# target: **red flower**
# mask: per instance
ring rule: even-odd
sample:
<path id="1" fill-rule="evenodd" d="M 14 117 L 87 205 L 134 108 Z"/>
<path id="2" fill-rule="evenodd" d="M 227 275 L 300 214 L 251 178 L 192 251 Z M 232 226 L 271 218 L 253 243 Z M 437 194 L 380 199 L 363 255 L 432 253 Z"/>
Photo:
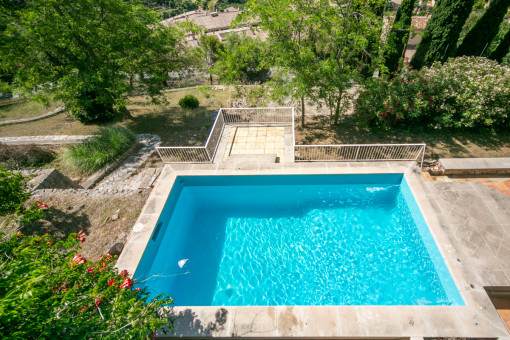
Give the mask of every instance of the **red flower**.
<path id="1" fill-rule="evenodd" d="M 48 208 L 48 205 L 43 203 L 40 201 L 34 201 L 36 202 L 33 202 L 37 204 L 37 208 L 40 209 L 44 209 Z"/>
<path id="2" fill-rule="evenodd" d="M 397 101 L 396 104 L 397 105 L 400 103 Z"/>
<path id="3" fill-rule="evenodd" d="M 79 313 L 82 313 L 87 307 L 85 304 L 82 309 L 79 310 Z"/>
<path id="4" fill-rule="evenodd" d="M 122 289 L 126 288 L 130 288 L 132 287 L 132 283 L 130 278 L 126 277 L 124 278 L 124 282 L 121 284 L 119 288 Z"/>
<path id="5" fill-rule="evenodd" d="M 135 291 L 140 292 L 140 288 L 136 287 L 138 288 L 135 288 Z"/>
<path id="6" fill-rule="evenodd" d="M 79 256 L 78 254 L 73 257 L 72 262 L 74 264 L 78 264 L 78 265 L 86 263 L 88 261 L 85 258 L 80 255 Z"/>
<path id="7" fill-rule="evenodd" d="M 53 240 L 52 242 L 47 243 L 51 246 L 55 245 L 54 244 Z"/>
<path id="8" fill-rule="evenodd" d="M 399 117 L 400 116 L 396 115 L 396 119 L 399 119 Z"/>
<path id="9" fill-rule="evenodd" d="M 76 239 L 83 243 L 86 239 L 85 238 L 85 232 L 84 234 L 83 230 L 80 230 L 76 236 Z"/>
<path id="10" fill-rule="evenodd" d="M 392 106 L 390 106 L 389 109 L 392 109 Z"/>
<path id="11" fill-rule="evenodd" d="M 99 307 L 100 306 L 102 302 L 100 298 L 97 298 L 95 301 L 96 306 Z"/>
<path id="12" fill-rule="evenodd" d="M 102 271 L 105 270 L 105 264 L 103 261 L 102 266 L 103 267 L 98 270 Z"/>
<path id="13" fill-rule="evenodd" d="M 87 267 L 87 272 L 90 273 L 92 273 L 96 266 L 88 268 Z"/>
<path id="14" fill-rule="evenodd" d="M 19 230 L 16 234 L 17 236 L 21 236 L 22 234 L 21 230 L 20 232 Z"/>
<path id="15" fill-rule="evenodd" d="M 114 285 L 115 281 L 113 278 L 112 281 L 111 279 L 108 283 L 108 286 L 110 286 Z"/>
<path id="16" fill-rule="evenodd" d="M 120 275 L 123 277 L 127 277 L 129 275 L 128 271 L 124 269 L 124 270 L 121 271 Z"/>

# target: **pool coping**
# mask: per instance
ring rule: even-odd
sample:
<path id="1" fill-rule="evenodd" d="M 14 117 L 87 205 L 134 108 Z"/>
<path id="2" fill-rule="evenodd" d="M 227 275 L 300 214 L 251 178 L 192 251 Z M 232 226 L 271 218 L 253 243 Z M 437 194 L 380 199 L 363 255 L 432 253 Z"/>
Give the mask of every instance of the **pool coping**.
<path id="1" fill-rule="evenodd" d="M 467 279 L 457 258 L 455 247 L 442 230 L 441 224 L 424 187 L 424 180 L 414 162 L 401 161 L 397 162 L 369 162 L 289 163 L 271 164 L 247 163 L 242 166 L 227 164 L 198 164 L 166 165 L 148 199 L 117 262 L 117 267 L 134 273 L 143 253 L 177 176 L 252 175 L 315 174 L 382 174 L 399 173 L 404 175 L 441 254 L 466 305 L 462 306 L 231 306 L 225 307 L 211 306 L 171 307 L 171 313 L 177 318 L 174 324 L 176 337 L 333 337 L 364 337 L 368 336 L 389 337 L 489 337 L 510 338 L 505 326 L 483 289 L 483 283 L 476 281 L 477 277 Z M 482 289 L 471 289 L 472 284 Z"/>

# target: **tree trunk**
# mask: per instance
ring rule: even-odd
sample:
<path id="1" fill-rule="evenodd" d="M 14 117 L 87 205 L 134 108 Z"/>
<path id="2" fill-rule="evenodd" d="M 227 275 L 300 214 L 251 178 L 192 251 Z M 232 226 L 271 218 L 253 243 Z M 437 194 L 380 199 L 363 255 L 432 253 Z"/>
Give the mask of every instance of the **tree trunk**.
<path id="1" fill-rule="evenodd" d="M 302 117 L 301 124 L 302 128 L 306 127 L 305 126 L 305 105 L 304 96 L 301 96 L 301 108 L 302 112 L 301 119 Z"/>
<path id="2" fill-rule="evenodd" d="M 211 72 L 210 75 L 210 84 L 213 85 L 213 78 Z"/>

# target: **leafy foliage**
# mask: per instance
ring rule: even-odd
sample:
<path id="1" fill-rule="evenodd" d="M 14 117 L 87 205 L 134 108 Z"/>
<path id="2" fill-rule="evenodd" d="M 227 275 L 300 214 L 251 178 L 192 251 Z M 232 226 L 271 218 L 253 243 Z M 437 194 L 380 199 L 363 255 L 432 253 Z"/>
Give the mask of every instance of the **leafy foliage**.
<path id="1" fill-rule="evenodd" d="M 199 102 L 197 98 L 194 96 L 190 94 L 188 94 L 179 100 L 179 106 L 184 109 L 193 109 L 198 107 L 199 106 Z"/>
<path id="2" fill-rule="evenodd" d="M 224 46 L 215 35 L 208 35 L 202 34 L 199 39 L 199 46 L 201 50 L 203 57 L 205 67 L 210 76 L 210 82 L 212 85 L 213 81 L 212 75 L 213 73 L 213 69 L 220 56 L 220 52 L 223 52 Z"/>
<path id="3" fill-rule="evenodd" d="M 368 79 L 365 86 L 360 92 L 356 105 L 356 112 L 358 119 L 363 125 L 367 124 L 384 128 L 386 129 L 395 126 L 420 126 L 428 123 L 431 119 L 430 114 L 434 111 L 432 107 L 435 93 L 430 83 L 430 79 L 426 79 L 417 71 L 409 70 L 393 78 L 388 78 L 386 75 L 379 79 Z"/>
<path id="4" fill-rule="evenodd" d="M 406 126 L 439 128 L 469 128 L 510 129 L 510 119 L 510 69 L 485 58 L 463 57 L 448 60 L 445 64 L 435 63 L 431 68 L 424 68 L 420 71 L 409 69 L 404 70 L 401 75 L 392 79 L 383 78 L 379 80 L 369 81 L 366 87 L 362 90 L 358 99 L 356 113 L 360 121 L 366 124 L 388 128 L 395 126 Z"/>
<path id="5" fill-rule="evenodd" d="M 36 202 L 28 208 L 24 208 L 25 201 L 29 199 L 31 195 L 31 191 L 27 183 L 27 178 L 20 174 L 5 170 L 4 168 L 0 167 L 0 197 L 3 197 L 0 201 L 0 216 L 10 216 L 22 222 L 26 222 L 43 216 L 42 208 L 46 206 L 40 202 Z"/>
<path id="6" fill-rule="evenodd" d="M 259 25 L 268 35 L 268 64 L 274 65 L 276 70 L 273 95 L 278 98 L 289 97 L 302 100 L 302 123 L 304 127 L 304 98 L 324 103 L 330 110 L 333 121 L 337 121 L 346 101 L 347 91 L 355 81 L 372 73 L 375 66 L 381 63 L 379 56 L 378 43 L 381 34 L 382 18 L 372 11 L 370 5 L 379 1 L 370 2 L 365 9 L 361 2 L 338 1 L 334 4 L 321 1 L 305 0 L 279 0 L 275 1 L 261 0 L 252 0 L 246 6 L 250 9 L 245 14 L 252 18 L 256 16 L 259 21 Z"/>
<path id="7" fill-rule="evenodd" d="M 390 35 L 387 43 L 387 47 L 385 53 L 385 65 L 390 73 L 392 73 L 396 71 L 402 59 L 402 53 L 409 37 L 409 29 L 411 24 L 411 20 L 414 8 L 415 0 L 403 0 L 397 11 Z"/>
<path id="8" fill-rule="evenodd" d="M 79 244 L 85 240 L 84 233 L 71 234 L 67 240 L 54 243 L 54 239 L 48 235 L 28 237 L 20 233 L 14 235 L 9 239 L 0 242 L 0 265 L 2 269 L 0 280 L 0 336 L 11 339 L 30 338 L 104 338 L 109 339 L 128 338 L 137 339 L 146 338 L 164 325 L 171 325 L 165 314 L 157 311 L 161 307 L 172 303 L 172 299 L 166 296 L 159 296 L 151 301 L 147 292 L 138 288 L 133 289 L 134 280 L 129 277 L 127 271 L 119 272 L 114 266 L 113 257 L 107 254 L 96 261 L 88 261 L 78 254 Z"/>
<path id="9" fill-rule="evenodd" d="M 510 50 L 510 28 L 509 28 L 506 33 L 500 41 L 496 48 L 492 51 L 489 57 L 489 58 L 497 61 L 502 64 L 503 59 L 509 54 Z"/>
<path id="10" fill-rule="evenodd" d="M 69 147 L 62 155 L 64 163 L 72 169 L 86 174 L 90 174 L 98 170 L 106 164 L 114 161 L 126 151 L 133 143 L 135 139 L 135 134 L 130 130 L 124 127 L 117 126 L 110 128 L 104 128 L 99 130 L 99 134 L 88 139 L 77 145 Z"/>
<path id="11" fill-rule="evenodd" d="M 485 50 L 498 32 L 498 29 L 510 5 L 510 0 L 491 0 L 489 7 L 469 31 L 458 48 L 456 54 L 458 56 L 480 56 Z"/>
<path id="12" fill-rule="evenodd" d="M 159 24 L 158 14 L 133 1 L 111 0 L 98 1 L 92 0 L 36 0 L 29 2 L 22 8 L 11 11 L 3 19 L 7 26 L 1 34 L 0 59 L 4 69 L 14 74 L 13 83 L 18 91 L 42 100 L 44 93 L 54 93 L 54 100 L 62 100 L 73 116 L 85 123 L 112 120 L 124 110 L 126 94 L 138 86 L 151 95 L 157 95 L 164 86 L 169 71 L 179 70 L 187 65 L 186 50 L 183 41 L 183 33 L 175 27 L 165 27 Z"/>
<path id="13" fill-rule="evenodd" d="M 218 75 L 221 82 L 228 84 L 236 84 L 260 81 L 264 81 L 268 79 L 269 75 L 269 69 L 264 63 L 264 59 L 267 53 L 266 45 L 258 39 L 251 38 L 243 34 L 231 33 L 226 38 L 223 49 L 218 49 L 218 59 L 212 72 Z"/>
<path id="14" fill-rule="evenodd" d="M 463 26 L 470 13 L 473 6 L 474 0 L 441 0 L 436 4 L 431 17 L 422 35 L 422 38 L 411 61 L 411 65 L 418 69 L 424 66 L 431 66 L 435 61 L 444 62 L 450 57 L 455 55 L 457 41 Z"/>

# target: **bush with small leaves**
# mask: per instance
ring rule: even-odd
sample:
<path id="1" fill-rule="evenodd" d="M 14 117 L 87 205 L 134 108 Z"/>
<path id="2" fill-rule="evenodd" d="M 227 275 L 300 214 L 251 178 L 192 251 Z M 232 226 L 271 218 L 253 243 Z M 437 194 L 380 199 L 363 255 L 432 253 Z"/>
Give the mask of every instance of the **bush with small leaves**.
<path id="1" fill-rule="evenodd" d="M 359 121 L 363 124 L 388 128 L 395 126 L 422 127 L 438 129 L 447 128 L 459 128 L 501 130 L 509 130 L 510 124 L 510 68 L 500 65 L 494 61 L 478 57 L 462 57 L 449 59 L 446 63 L 435 63 L 431 68 L 424 68 L 419 72 L 410 68 L 406 63 L 400 74 L 393 79 L 385 78 L 370 80 L 362 90 L 356 104 L 356 115 Z"/>
<path id="2" fill-rule="evenodd" d="M 0 267 L 2 271 L 0 278 L 0 337 L 13 339 L 38 338 L 76 338 L 85 339 L 96 338 L 117 339 L 121 338 L 146 339 L 163 326 L 172 329 L 172 322 L 161 307 L 171 304 L 173 299 L 164 295 L 151 299 L 148 292 L 132 286 L 137 282 L 130 278 L 127 271 L 118 272 L 114 265 L 114 257 L 108 254 L 95 261 L 88 260 L 78 254 L 79 244 L 86 240 L 83 232 L 71 234 L 67 240 L 56 242 L 50 235 L 38 236 L 26 236 L 19 232 L 8 239 L 0 242 Z"/>
<path id="3" fill-rule="evenodd" d="M 23 223 L 32 220 L 43 217 L 44 215 L 43 209 L 47 207 L 46 205 L 38 201 L 33 203 L 29 208 L 25 207 L 25 203 L 30 197 L 32 193 L 27 183 L 29 178 L 25 177 L 19 173 L 12 172 L 0 167 L 0 197 L 2 198 L 0 201 L 0 216 L 8 216 L 14 220 L 17 220 Z"/>
<path id="4" fill-rule="evenodd" d="M 194 96 L 190 94 L 187 95 L 180 99 L 178 103 L 181 108 L 186 109 L 194 109 L 198 107 L 199 106 L 199 102 L 197 98 Z"/>

